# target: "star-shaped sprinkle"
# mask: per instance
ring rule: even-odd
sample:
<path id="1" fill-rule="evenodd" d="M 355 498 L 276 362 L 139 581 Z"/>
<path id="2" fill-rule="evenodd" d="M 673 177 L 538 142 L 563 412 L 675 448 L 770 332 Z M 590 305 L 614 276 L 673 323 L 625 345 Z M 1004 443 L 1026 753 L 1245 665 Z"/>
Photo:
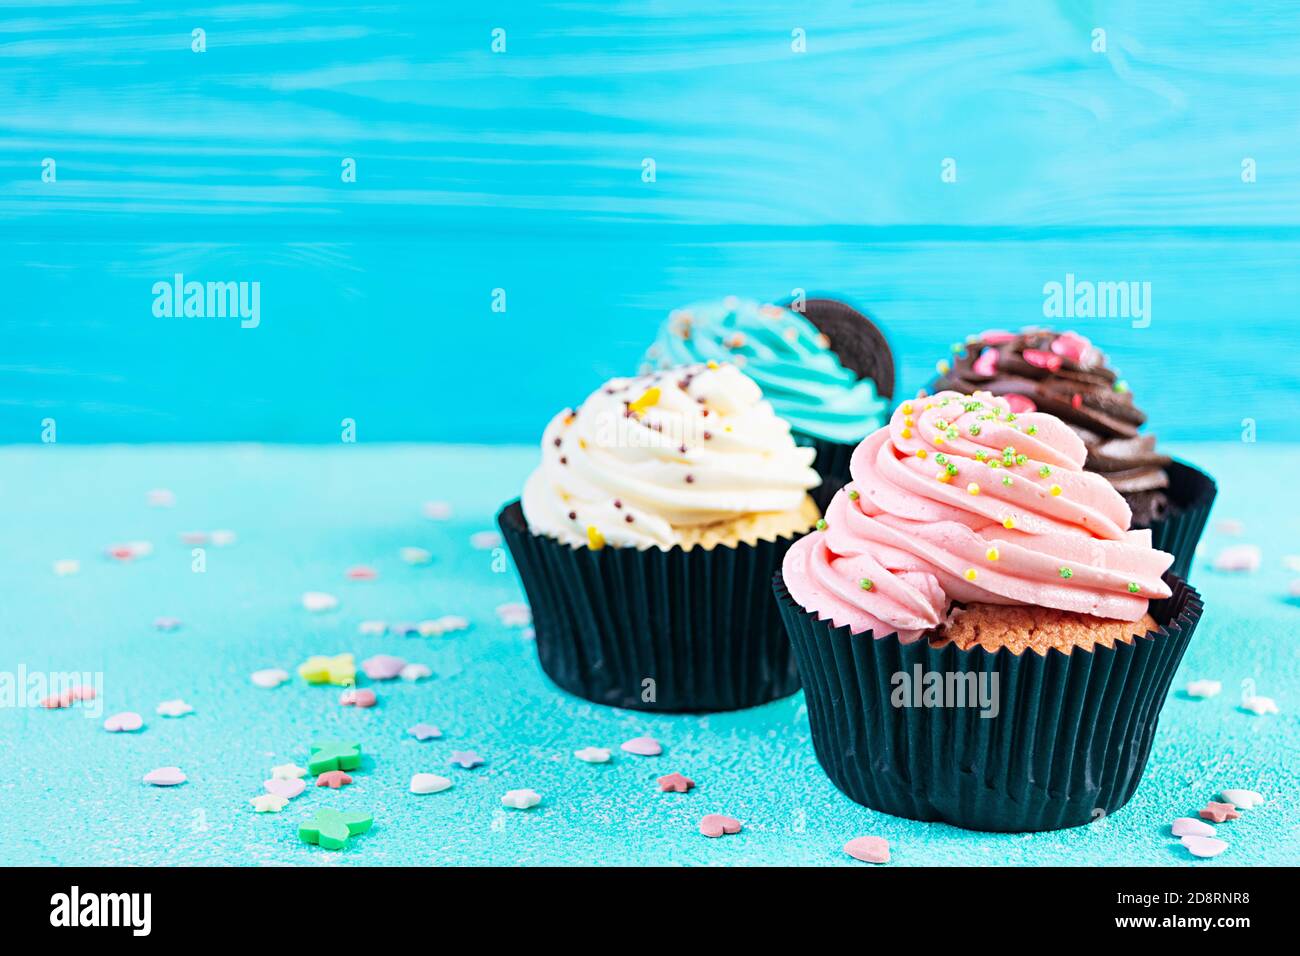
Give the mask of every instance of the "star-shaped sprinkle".
<path id="1" fill-rule="evenodd" d="M 739 832 L 743 827 L 742 823 L 734 818 L 719 814 L 709 814 L 702 818 L 699 827 L 700 832 L 707 837 L 714 838 L 720 837 L 724 834 L 734 834 Z"/>
<path id="2" fill-rule="evenodd" d="M 694 781 L 677 772 L 660 777 L 656 780 L 661 792 L 668 792 L 685 793 L 695 786 Z"/>
<path id="3" fill-rule="evenodd" d="M 417 773 L 412 776 L 409 787 L 411 793 L 424 795 L 443 791 L 453 786 L 453 782 L 448 777 L 427 773 Z"/>
<path id="4" fill-rule="evenodd" d="M 313 818 L 302 823 L 299 828 L 299 837 L 305 842 L 319 845 L 324 848 L 334 850 L 342 849 L 350 837 L 366 832 L 373 825 L 373 818 L 368 814 L 356 812 L 342 812 L 331 809 L 320 809 Z"/>
<path id="5" fill-rule="evenodd" d="M 170 700 L 159 703 L 156 707 L 156 712 L 161 716 L 169 718 L 177 718 L 182 717 L 193 712 L 194 708 L 182 699 L 178 699 Z"/>
<path id="6" fill-rule="evenodd" d="M 348 652 L 332 657 L 320 655 L 311 657 L 298 667 L 298 674 L 311 684 L 320 684 L 327 683 L 339 686 L 350 686 L 355 682 L 356 670 L 353 655 Z"/>
<path id="7" fill-rule="evenodd" d="M 589 763 L 606 763 L 610 761 L 611 757 L 611 749 L 589 746 L 574 752 L 574 756 L 581 761 Z"/>
<path id="8" fill-rule="evenodd" d="M 471 769 L 485 763 L 484 758 L 480 756 L 477 752 L 471 751 L 466 752 L 458 751 L 453 751 L 449 762 L 454 765 L 457 765 L 464 769 Z"/>
<path id="9" fill-rule="evenodd" d="M 354 706 L 360 708 L 369 708 L 375 706 L 377 702 L 377 694 L 369 688 L 346 690 L 340 697 L 340 705 L 345 706 Z"/>
<path id="10" fill-rule="evenodd" d="M 658 741 L 648 735 L 628 740 L 621 744 L 621 749 L 629 753 L 642 756 L 656 756 L 662 753 L 662 747 Z"/>
<path id="11" fill-rule="evenodd" d="M 380 654 L 366 659 L 361 666 L 366 676 L 373 680 L 388 680 L 398 677 L 407 663 L 404 659 L 390 655 Z"/>
<path id="12" fill-rule="evenodd" d="M 353 778 L 345 772 L 340 770 L 333 770 L 322 773 L 316 778 L 316 787 L 328 787 L 332 789 L 338 789 L 353 782 Z"/>
<path id="13" fill-rule="evenodd" d="M 1212 820 L 1216 823 L 1222 823 L 1229 820 L 1239 819 L 1240 815 L 1233 804 L 1211 801 L 1200 812 L 1201 818 Z"/>
<path id="14" fill-rule="evenodd" d="M 254 684 L 262 688 L 273 689 L 288 681 L 290 676 L 286 671 L 276 668 L 258 670 L 251 675 L 251 679 Z"/>
<path id="15" fill-rule="evenodd" d="M 265 793 L 252 798 L 249 801 L 256 813 L 281 812 L 288 803 L 288 799 L 277 794 Z"/>
<path id="16" fill-rule="evenodd" d="M 529 789 L 510 790 L 503 796 L 501 801 L 504 806 L 515 809 L 524 810 L 532 808 L 541 802 L 542 798 L 536 791 Z"/>
<path id="17" fill-rule="evenodd" d="M 336 609 L 339 603 L 337 597 L 325 592 L 308 591 L 303 593 L 301 598 L 302 606 L 311 613 L 322 613 Z"/>
<path id="18" fill-rule="evenodd" d="M 353 770 L 361 765 L 361 746 L 358 742 L 330 740 L 316 741 L 311 746 L 311 751 L 308 767 L 309 773 L 318 774 L 331 770 Z"/>
<path id="19" fill-rule="evenodd" d="M 1265 803 L 1263 796 L 1255 791 L 1243 789 L 1224 789 L 1220 795 L 1222 800 L 1233 805 L 1239 809 L 1251 809 Z"/>
<path id="20" fill-rule="evenodd" d="M 423 663 L 410 663 L 401 669 L 400 676 L 401 678 L 408 681 L 418 681 L 432 676 L 432 669 Z"/>
<path id="21" fill-rule="evenodd" d="M 890 859 L 889 843 L 886 839 L 874 836 L 863 836 L 848 841 L 843 847 L 843 851 L 855 859 L 865 862 L 880 864 L 888 863 Z"/>
<path id="22" fill-rule="evenodd" d="M 442 736 L 442 732 L 437 726 L 425 723 L 419 723 L 408 728 L 408 733 L 420 741 L 438 738 Z"/>
<path id="23" fill-rule="evenodd" d="M 1204 679 L 1190 682 L 1185 689 L 1188 696 L 1202 699 L 1211 698 L 1218 695 L 1222 690 L 1222 685 L 1220 681 Z"/>
<path id="24" fill-rule="evenodd" d="M 308 773 L 307 769 L 290 762 L 272 767 L 271 771 L 273 779 L 299 779 L 303 777 Z"/>

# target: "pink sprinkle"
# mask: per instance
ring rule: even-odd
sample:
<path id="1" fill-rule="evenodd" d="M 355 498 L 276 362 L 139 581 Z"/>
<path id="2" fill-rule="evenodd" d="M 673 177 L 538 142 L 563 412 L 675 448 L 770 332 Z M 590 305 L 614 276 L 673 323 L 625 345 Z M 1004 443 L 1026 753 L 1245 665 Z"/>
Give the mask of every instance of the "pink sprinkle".
<path id="1" fill-rule="evenodd" d="M 707 837 L 714 838 L 720 837 L 724 834 L 734 834 L 740 832 L 742 825 L 740 821 L 728 816 L 717 814 L 708 814 L 702 818 L 699 827 L 700 832 Z"/>
<path id="2" fill-rule="evenodd" d="M 1240 814 L 1232 803 L 1223 803 L 1211 801 L 1200 812 L 1201 818 L 1210 819 L 1217 823 L 1222 823 L 1228 820 L 1238 819 Z"/>
<path id="3" fill-rule="evenodd" d="M 333 789 L 338 789 L 342 786 L 353 783 L 353 778 L 345 772 L 341 770 L 335 770 L 322 773 L 316 778 L 316 787 L 323 787 L 327 786 Z"/>
<path id="4" fill-rule="evenodd" d="M 306 786 L 305 781 L 299 778 L 284 779 L 278 778 L 265 780 L 263 785 L 266 792 L 289 799 L 293 799 L 302 793 Z"/>
<path id="5" fill-rule="evenodd" d="M 979 334 L 979 338 L 982 343 L 994 346 L 1011 342 L 1015 340 L 1016 334 L 1003 330 L 988 330 Z"/>
<path id="6" fill-rule="evenodd" d="M 361 565 L 357 565 L 348 568 L 345 573 L 349 579 L 358 580 L 374 580 L 379 574 L 373 567 Z"/>
<path id="7" fill-rule="evenodd" d="M 1214 567 L 1215 571 L 1253 573 L 1259 570 L 1262 562 L 1261 550 L 1257 545 L 1242 544 L 1228 547 L 1219 552 L 1214 561 Z"/>
<path id="8" fill-rule="evenodd" d="M 1013 413 L 1018 414 L 1028 413 L 1037 411 L 1035 403 L 1026 396 L 1015 394 L 1009 394 L 1004 397 L 1008 405 Z"/>
<path id="9" fill-rule="evenodd" d="M 889 843 L 886 839 L 874 836 L 863 836 L 849 840 L 843 847 L 844 852 L 856 859 L 865 862 L 880 864 L 888 863 L 890 859 Z"/>
<path id="10" fill-rule="evenodd" d="M 1022 353 L 1025 361 L 1036 367 L 1054 372 L 1060 369 L 1063 363 L 1061 356 L 1050 352 L 1034 349 L 1027 349 Z"/>
<path id="11" fill-rule="evenodd" d="M 44 698 L 41 702 L 41 707 L 48 709 L 59 709 L 71 706 L 73 700 L 70 692 L 64 692 L 63 694 L 51 695 Z"/>
<path id="12" fill-rule="evenodd" d="M 1084 364 L 1084 360 L 1093 347 L 1088 339 L 1073 332 L 1067 332 L 1055 337 L 1050 346 L 1052 352 L 1079 365 Z"/>
<path id="13" fill-rule="evenodd" d="M 662 747 L 658 741 L 648 735 L 631 739 L 621 744 L 621 750 L 635 755 L 646 756 L 656 756 L 662 754 Z"/>
<path id="14" fill-rule="evenodd" d="M 93 687 L 85 686 L 78 686 L 73 688 L 68 692 L 73 700 L 82 701 L 95 699 L 96 695 L 96 691 Z"/>
<path id="15" fill-rule="evenodd" d="M 140 730 L 143 725 L 143 718 L 136 712 L 123 712 L 111 716 L 106 719 L 103 726 L 108 732 L 132 732 Z"/>
<path id="16" fill-rule="evenodd" d="M 1209 824 L 1194 818 L 1183 817 L 1175 819 L 1171 826 L 1172 835 L 1176 837 L 1193 836 L 1212 837 L 1216 835 L 1216 829 Z"/>
<path id="17" fill-rule="evenodd" d="M 180 628 L 182 622 L 178 618 L 172 617 L 157 617 L 154 622 L 154 626 L 158 631 L 169 632 L 174 631 Z"/>
<path id="18" fill-rule="evenodd" d="M 972 369 L 978 376 L 992 378 L 996 373 L 999 357 L 997 350 L 993 348 L 985 348 L 972 365 Z"/>
<path id="19" fill-rule="evenodd" d="M 1228 844 L 1220 839 L 1209 837 L 1187 835 L 1181 838 L 1182 844 L 1195 856 L 1205 858 L 1215 857 L 1228 848 Z"/>
<path id="20" fill-rule="evenodd" d="M 189 531 L 185 532 L 181 532 L 179 536 L 182 543 L 192 545 L 201 545 L 209 542 L 209 536 L 208 532 L 202 531 Z"/>
<path id="21" fill-rule="evenodd" d="M 657 778 L 657 783 L 661 792 L 670 792 L 685 793 L 695 786 L 694 781 L 677 772 Z"/>
<path id="22" fill-rule="evenodd" d="M 377 696 L 373 690 L 367 689 L 347 690 L 340 696 L 340 704 L 344 706 L 355 706 L 359 708 L 371 708 L 377 703 Z"/>
<path id="23" fill-rule="evenodd" d="M 134 557 L 134 550 L 128 546 L 122 545 L 117 545 L 109 548 L 107 552 L 109 556 L 115 559 L 123 561 L 129 560 Z"/>
<path id="24" fill-rule="evenodd" d="M 404 659 L 394 656 L 381 654 L 369 658 L 362 662 L 361 666 L 366 676 L 373 680 L 388 680 L 398 677 L 407 663 Z"/>

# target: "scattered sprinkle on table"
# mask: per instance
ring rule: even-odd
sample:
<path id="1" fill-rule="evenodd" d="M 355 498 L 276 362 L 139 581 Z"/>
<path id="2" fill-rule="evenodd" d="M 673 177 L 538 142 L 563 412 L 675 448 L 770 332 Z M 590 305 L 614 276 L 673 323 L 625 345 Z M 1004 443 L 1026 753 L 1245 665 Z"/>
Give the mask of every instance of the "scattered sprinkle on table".
<path id="1" fill-rule="evenodd" d="M 280 795 L 270 793 L 266 793 L 253 797 L 249 801 L 257 813 L 280 812 L 288 805 L 288 799 Z"/>
<path id="2" fill-rule="evenodd" d="M 179 618 L 171 617 L 157 617 L 154 622 L 155 629 L 164 632 L 171 632 L 179 629 L 182 623 Z"/>
<path id="3" fill-rule="evenodd" d="M 367 688 L 346 690 L 340 697 L 340 706 L 353 706 L 359 708 L 370 708 L 375 706 L 378 701 L 376 692 Z"/>
<path id="4" fill-rule="evenodd" d="M 437 619 L 421 621 L 416 627 L 417 632 L 422 636 L 440 636 L 445 634 L 467 630 L 470 626 L 470 622 L 465 617 L 454 615 L 446 615 Z"/>
<path id="5" fill-rule="evenodd" d="M 187 777 L 179 767 L 171 766 L 155 768 L 143 776 L 143 782 L 154 786 L 163 787 L 177 786 L 186 782 Z"/>
<path id="6" fill-rule="evenodd" d="M 175 504 L 175 498 L 174 494 L 171 490 L 163 488 L 148 490 L 146 497 L 147 504 L 152 507 L 173 507 Z"/>
<path id="7" fill-rule="evenodd" d="M 312 743 L 308 767 L 309 773 L 316 774 L 335 769 L 351 770 L 361 766 L 361 744 L 351 741 L 323 740 Z"/>
<path id="8" fill-rule="evenodd" d="M 404 659 L 392 655 L 380 654 L 366 659 L 361 666 L 367 677 L 373 680 L 390 680 L 398 677 L 407 663 Z"/>
<path id="9" fill-rule="evenodd" d="M 662 746 L 654 737 L 642 736 L 621 743 L 621 749 L 628 753 L 641 756 L 656 756 L 662 754 Z"/>
<path id="10" fill-rule="evenodd" d="M 525 604 L 514 602 L 500 605 L 495 609 L 500 622 L 506 627 L 526 627 L 532 623 L 531 609 Z"/>
<path id="11" fill-rule="evenodd" d="M 717 838 L 727 834 L 734 834 L 740 832 L 744 825 L 738 820 L 731 817 L 719 814 L 709 814 L 703 817 L 699 825 L 699 831 L 707 837 Z"/>
<path id="12" fill-rule="evenodd" d="M 1191 836 L 1197 836 L 1214 837 L 1217 832 L 1214 826 L 1199 819 L 1187 817 L 1180 817 L 1173 821 L 1171 827 L 1172 835 L 1176 837 Z"/>
<path id="13" fill-rule="evenodd" d="M 418 723 L 408 729 L 408 733 L 420 741 L 438 738 L 442 737 L 442 732 L 437 726 L 425 723 Z"/>
<path id="14" fill-rule="evenodd" d="M 387 623 L 381 620 L 367 620 L 360 623 L 358 630 L 360 634 L 370 636 L 382 636 L 387 632 L 388 628 Z"/>
<path id="15" fill-rule="evenodd" d="M 204 545 L 210 542 L 210 536 L 208 532 L 204 531 L 185 531 L 177 535 L 183 544 L 194 546 Z"/>
<path id="16" fill-rule="evenodd" d="M 353 782 L 353 778 L 343 770 L 331 770 L 318 775 L 315 784 L 318 787 L 328 787 L 332 789 L 338 789 Z"/>
<path id="17" fill-rule="evenodd" d="M 502 542 L 500 534 L 497 531 L 487 530 L 474 533 L 470 539 L 470 543 L 473 548 L 477 550 L 490 550 L 500 546 Z"/>
<path id="18" fill-rule="evenodd" d="M 133 712 L 122 712 L 111 716 L 105 720 L 103 725 L 105 730 L 115 733 L 122 732 L 134 732 L 140 730 L 143 726 L 143 720 L 140 714 Z"/>
<path id="19" fill-rule="evenodd" d="M 453 751 L 449 762 L 454 765 L 457 765 L 464 769 L 471 769 L 485 763 L 485 759 L 476 752 L 472 751 L 465 752 L 459 751 Z"/>
<path id="20" fill-rule="evenodd" d="M 272 767 L 271 771 L 273 779 L 299 779 L 303 777 L 308 773 L 307 769 L 290 762 Z"/>
<path id="21" fill-rule="evenodd" d="M 588 763 L 606 763 L 610 761 L 611 757 L 611 749 L 589 746 L 578 750 L 574 751 L 574 756 L 579 760 Z"/>
<path id="22" fill-rule="evenodd" d="M 252 682 L 257 686 L 268 689 L 274 689 L 289 680 L 290 676 L 288 672 L 278 668 L 270 668 L 254 672 L 251 676 Z"/>
<path id="23" fill-rule="evenodd" d="M 423 663 L 409 663 L 403 667 L 400 673 L 401 678 L 408 681 L 418 681 L 432 676 L 432 669 Z"/>
<path id="24" fill-rule="evenodd" d="M 295 778 L 273 778 L 263 782 L 264 790 L 268 793 L 290 800 L 302 794 L 307 786 L 304 780 Z"/>
<path id="25" fill-rule="evenodd" d="M 1253 573 L 1259 570 L 1261 563 L 1261 552 L 1259 546 L 1247 544 L 1225 547 L 1215 558 L 1213 566 L 1216 571 L 1234 573 Z"/>
<path id="26" fill-rule="evenodd" d="M 335 610 L 340 602 L 334 595 L 324 592 L 309 591 L 303 593 L 301 599 L 302 605 L 308 612 L 319 613 Z"/>
<path id="27" fill-rule="evenodd" d="M 163 717 L 172 718 L 179 718 L 194 712 L 194 707 L 185 702 L 183 699 L 178 698 L 159 703 L 156 708 L 156 713 Z"/>
<path id="28" fill-rule="evenodd" d="M 1211 801 L 1200 812 L 1200 816 L 1205 819 L 1212 820 L 1217 823 L 1222 823 L 1229 820 L 1239 819 L 1240 815 L 1232 803 L 1223 803 Z"/>
<path id="29" fill-rule="evenodd" d="M 308 683 L 315 684 L 329 683 L 338 686 L 352 686 L 355 681 L 356 671 L 353 654 L 345 653 L 333 657 L 320 655 L 311 657 L 298 667 L 298 672 Z"/>
<path id="30" fill-rule="evenodd" d="M 1211 837 L 1189 835 L 1181 837 L 1181 842 L 1189 851 L 1194 856 L 1205 858 L 1215 857 L 1228 848 L 1228 844 L 1223 840 Z"/>
<path id="31" fill-rule="evenodd" d="M 452 511 L 451 505 L 447 502 L 443 501 L 428 501 L 422 504 L 422 512 L 424 516 L 432 520 L 446 520 L 451 517 Z"/>
<path id="32" fill-rule="evenodd" d="M 399 555 L 402 561 L 409 565 L 417 566 L 420 565 L 426 565 L 432 562 L 433 557 L 431 552 L 423 548 L 409 546 L 400 548 Z"/>
<path id="33" fill-rule="evenodd" d="M 219 529 L 211 532 L 211 540 L 212 544 L 218 547 L 225 547 L 233 545 L 237 539 L 235 532 L 227 529 Z"/>
<path id="34" fill-rule="evenodd" d="M 1265 802 L 1263 796 L 1255 791 L 1243 789 L 1224 789 L 1220 795 L 1223 800 L 1239 809 L 1251 809 L 1261 805 Z"/>
<path id="35" fill-rule="evenodd" d="M 685 793 L 695 786 L 694 781 L 677 772 L 674 772 L 657 778 L 657 783 L 661 792 L 668 792 Z"/>
<path id="36" fill-rule="evenodd" d="M 1205 699 L 1217 696 L 1222 690 L 1222 685 L 1220 681 L 1203 679 L 1190 682 L 1186 688 L 1187 695 L 1191 697 Z"/>
<path id="37" fill-rule="evenodd" d="M 843 847 L 843 851 L 850 856 L 860 861 L 876 864 L 884 864 L 890 862 L 890 848 L 887 839 L 875 836 L 863 836 L 849 840 Z"/>
<path id="38" fill-rule="evenodd" d="M 346 577 L 352 580 L 373 580 L 377 578 L 378 574 L 377 570 L 372 567 L 364 565 L 354 565 L 345 570 Z"/>
<path id="39" fill-rule="evenodd" d="M 53 562 L 53 570 L 56 575 L 61 577 L 73 575 L 78 573 L 80 569 L 80 562 L 75 559 L 60 559 Z"/>
<path id="40" fill-rule="evenodd" d="M 530 789 L 509 790 L 501 799 L 502 804 L 507 807 L 522 810 L 530 809 L 540 803 L 543 797 L 535 791 Z"/>
<path id="41" fill-rule="evenodd" d="M 410 792 L 416 794 L 428 794 L 442 792 L 452 787 L 453 783 L 449 778 L 435 774 L 427 773 L 417 773 L 412 776 L 409 787 Z"/>
<path id="42" fill-rule="evenodd" d="M 366 832 L 373 825 L 373 818 L 368 814 L 357 812 L 342 812 L 331 809 L 322 809 L 317 811 L 313 818 L 302 823 L 299 828 L 299 838 L 305 842 L 319 845 L 323 848 L 333 850 L 343 849 L 350 837 Z"/>

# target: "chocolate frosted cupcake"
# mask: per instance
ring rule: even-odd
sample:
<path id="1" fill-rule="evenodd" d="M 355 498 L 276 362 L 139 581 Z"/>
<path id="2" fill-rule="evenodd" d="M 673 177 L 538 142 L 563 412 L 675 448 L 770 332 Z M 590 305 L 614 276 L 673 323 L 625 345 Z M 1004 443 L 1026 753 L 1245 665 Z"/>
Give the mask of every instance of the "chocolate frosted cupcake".
<path id="1" fill-rule="evenodd" d="M 709 363 L 610 381 L 576 409 L 557 414 L 543 434 L 541 466 L 526 481 L 521 502 L 509 503 L 498 517 L 531 604 L 541 666 L 559 686 L 597 703 L 659 711 L 711 711 L 750 706 L 792 693 L 799 686 L 769 581 L 793 539 L 820 520 L 820 510 L 808 492 L 821 482 L 811 465 L 814 451 L 794 444 L 788 424 L 775 415 L 756 384 L 734 366 Z"/>
<path id="2" fill-rule="evenodd" d="M 1083 824 L 1123 807 L 1139 783 L 1168 687 L 1202 610 L 1197 593 L 1167 570 L 1173 556 L 1152 548 L 1150 530 L 1129 530 L 1129 508 L 1107 480 L 1083 469 L 1087 452 L 1081 439 L 1059 419 L 1041 412 L 1013 413 L 1006 398 L 943 392 L 899 407 L 889 425 L 865 440 L 852 455 L 852 481 L 834 496 L 821 529 L 793 544 L 774 583 L 797 656 L 818 760 L 838 787 L 858 802 L 888 813 L 985 830 L 1043 830 Z"/>
<path id="3" fill-rule="evenodd" d="M 1154 434 L 1139 432 L 1147 417 L 1136 405 L 1126 383 L 1108 366 L 1105 356 L 1086 339 L 1076 333 L 1033 329 L 1015 333 L 989 330 L 971 339 L 935 382 L 934 388 L 968 392 L 986 390 L 1006 398 L 1014 412 L 1041 411 L 1057 416 L 1076 432 L 1088 448 L 1085 469 L 1105 476 L 1130 507 L 1132 526 L 1155 530 L 1157 543 L 1176 555 L 1175 571 L 1185 576 L 1215 493 L 1214 482 L 1198 470 L 1176 462 L 1158 450 Z"/>
<path id="4" fill-rule="evenodd" d="M 757 382 L 778 415 L 790 423 L 798 442 L 817 448 L 816 468 L 824 477 L 847 480 L 848 458 L 857 442 L 883 423 L 887 405 L 893 391 L 894 367 L 889 347 L 879 329 L 865 316 L 844 303 L 829 299 L 809 299 L 798 312 L 789 307 L 731 297 L 699 303 L 672 312 L 646 356 L 647 367 L 669 367 L 693 362 L 725 361 L 734 363 Z"/>

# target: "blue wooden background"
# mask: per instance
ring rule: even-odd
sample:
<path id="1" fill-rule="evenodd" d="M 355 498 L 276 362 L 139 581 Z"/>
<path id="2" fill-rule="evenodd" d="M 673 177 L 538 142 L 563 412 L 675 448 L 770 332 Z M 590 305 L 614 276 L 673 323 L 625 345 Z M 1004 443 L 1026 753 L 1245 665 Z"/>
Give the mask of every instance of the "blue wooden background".
<path id="1" fill-rule="evenodd" d="M 905 391 L 921 387 L 951 342 L 974 330 L 1042 321 L 1043 284 L 1065 278 L 1152 283 L 1152 325 L 1101 317 L 1070 322 L 1112 353 L 1162 437 L 1236 440 L 1245 418 L 1257 422 L 1260 439 L 1286 439 L 1300 412 L 1300 353 L 1293 307 L 1300 298 L 1300 18 L 1289 3 L 1148 5 L 1099 3 L 725 5 L 666 0 L 657 3 L 249 4 L 210 8 L 158 3 L 0 3 L 0 442 L 39 442 L 43 419 L 54 418 L 60 442 L 234 440 L 337 442 L 342 418 L 355 419 L 359 440 L 534 441 L 546 417 L 611 375 L 630 371 L 667 310 L 696 298 L 731 293 L 777 298 L 796 288 L 843 293 L 873 310 L 898 352 Z M 153 317 L 151 285 L 178 272 L 192 279 L 261 282 L 261 324 Z M 341 182 L 342 159 L 356 159 L 357 182 Z M 191 51 L 193 29 L 206 30 L 206 53 Z M 506 312 L 492 311 L 493 289 L 505 289 Z M 940 179 L 947 158 L 956 160 L 956 182 Z M 55 159 L 56 181 L 42 181 L 44 159 Z M 496 28 L 505 30 L 505 52 L 490 49 Z M 655 182 L 642 181 L 644 159 L 656 162 Z M 1243 182 L 1244 159 L 1254 160 L 1257 181 Z"/>

